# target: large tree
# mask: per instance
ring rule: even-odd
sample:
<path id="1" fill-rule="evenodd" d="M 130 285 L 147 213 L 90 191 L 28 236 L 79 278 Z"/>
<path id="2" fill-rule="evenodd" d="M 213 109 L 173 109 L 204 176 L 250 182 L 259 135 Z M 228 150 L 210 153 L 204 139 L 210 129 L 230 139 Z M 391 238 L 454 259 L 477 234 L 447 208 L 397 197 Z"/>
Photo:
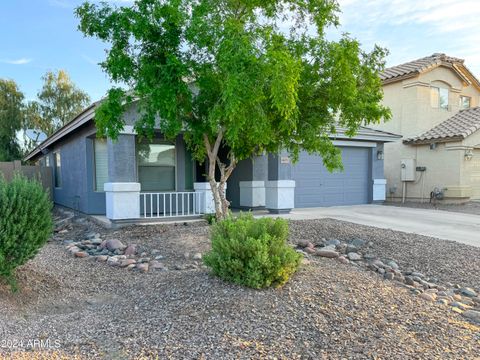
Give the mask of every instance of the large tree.
<path id="1" fill-rule="evenodd" d="M 0 79 L 0 161 L 9 161 L 21 159 L 21 150 L 16 133 L 22 128 L 23 122 L 23 103 L 24 95 L 19 89 L 16 83 L 12 80 Z"/>
<path id="2" fill-rule="evenodd" d="M 88 95 L 77 87 L 71 80 L 67 72 L 62 69 L 57 72 L 48 71 L 42 78 L 43 82 L 42 89 L 37 93 L 38 100 L 28 102 L 26 106 L 26 127 L 44 132 L 46 135 L 50 135 L 59 128 L 69 122 L 82 110 L 90 103 L 90 99 Z"/>
<path id="3" fill-rule="evenodd" d="M 382 98 L 381 82 L 378 76 L 384 65 L 385 50 L 376 46 L 371 52 L 364 52 L 356 40 L 344 34 L 338 41 L 328 41 L 325 36 L 325 28 L 338 25 L 338 3 L 334 0 L 138 0 L 130 7 L 117 7 L 104 2 L 99 5 L 86 2 L 75 10 L 80 22 L 79 28 L 85 35 L 97 37 L 110 45 L 101 66 L 115 83 L 128 85 L 128 92 L 121 86 L 113 87 L 96 113 L 96 124 L 101 133 L 115 139 L 124 125 L 121 114 L 134 101 L 138 102 L 140 115 L 134 127 L 140 135 L 151 136 L 157 126 L 169 139 L 183 133 L 189 148 L 197 160 L 208 159 L 208 178 L 214 195 L 217 219 L 227 216 L 229 204 L 225 197 L 225 183 L 239 161 L 267 152 L 276 153 L 285 148 L 296 160 L 301 150 L 320 154 L 328 170 L 342 167 L 340 152 L 329 138 L 337 124 L 347 129 L 347 134 L 354 135 L 360 125 L 378 121 L 389 116 L 389 111 L 379 104 Z M 227 160 L 218 157 L 221 146 L 229 151 Z"/>

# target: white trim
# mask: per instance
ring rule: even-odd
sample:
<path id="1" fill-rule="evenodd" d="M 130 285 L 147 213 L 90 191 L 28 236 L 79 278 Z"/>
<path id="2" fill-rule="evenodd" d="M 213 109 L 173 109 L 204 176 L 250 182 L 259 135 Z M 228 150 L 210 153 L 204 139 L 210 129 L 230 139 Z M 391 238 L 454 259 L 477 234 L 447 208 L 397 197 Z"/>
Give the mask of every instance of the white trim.
<path id="1" fill-rule="evenodd" d="M 374 179 L 373 182 L 373 196 L 372 200 L 375 201 L 385 201 L 386 199 L 386 188 L 387 180 L 385 179 Z"/>
<path id="2" fill-rule="evenodd" d="M 377 143 L 375 142 L 361 141 L 347 141 L 339 140 L 335 140 L 331 142 L 336 146 L 353 147 L 366 147 L 375 148 L 377 145 Z"/>
<path id="3" fill-rule="evenodd" d="M 124 182 L 122 183 L 105 183 L 104 188 L 106 196 L 106 217 L 112 220 L 131 219 L 136 219 L 140 217 L 140 183 L 132 182 Z"/>
<path id="4" fill-rule="evenodd" d="M 119 134 L 126 135 L 137 135 L 137 133 L 135 129 L 134 130 L 134 126 L 130 125 L 124 125 L 123 129 L 119 132 Z"/>
<path id="5" fill-rule="evenodd" d="M 245 207 L 261 207 L 265 206 L 265 181 L 239 181 L 240 195 L 240 206 Z"/>
<path id="6" fill-rule="evenodd" d="M 276 181 L 267 181 L 265 186 L 266 190 L 266 208 L 273 212 L 277 212 L 290 211 L 294 206 L 295 180 L 278 180 Z"/>

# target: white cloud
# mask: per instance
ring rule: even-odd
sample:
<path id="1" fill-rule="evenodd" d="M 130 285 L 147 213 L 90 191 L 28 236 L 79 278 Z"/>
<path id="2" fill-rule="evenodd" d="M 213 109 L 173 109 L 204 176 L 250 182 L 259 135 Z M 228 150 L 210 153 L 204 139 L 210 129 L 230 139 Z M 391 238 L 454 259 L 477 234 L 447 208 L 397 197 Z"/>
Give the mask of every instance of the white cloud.
<path id="1" fill-rule="evenodd" d="M 29 58 L 20 58 L 18 59 L 1 59 L 0 62 L 8 64 L 17 65 L 22 65 L 30 63 L 33 60 Z"/>

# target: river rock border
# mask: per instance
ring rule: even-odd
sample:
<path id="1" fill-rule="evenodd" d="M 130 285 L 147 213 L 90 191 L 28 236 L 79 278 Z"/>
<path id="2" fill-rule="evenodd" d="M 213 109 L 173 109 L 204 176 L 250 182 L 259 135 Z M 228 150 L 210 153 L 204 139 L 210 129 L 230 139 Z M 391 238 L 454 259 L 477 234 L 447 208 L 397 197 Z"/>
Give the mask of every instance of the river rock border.
<path id="1" fill-rule="evenodd" d="M 91 259 L 93 261 L 103 262 L 113 267 L 123 268 L 129 270 L 136 270 L 147 274 L 150 270 L 167 271 L 170 269 L 163 263 L 164 257 L 159 249 L 154 249 L 140 253 L 136 244 L 131 244 L 125 245 L 119 240 L 115 239 L 103 240 L 98 233 L 87 233 L 84 240 L 75 242 L 70 240 L 65 240 L 64 243 L 67 252 L 77 258 Z M 193 254 L 185 253 L 183 257 L 187 260 L 193 261 L 187 264 L 179 263 L 174 264 L 172 270 L 181 270 L 196 269 L 201 265 L 199 263 L 202 259 L 202 253 L 197 253 Z"/>
<path id="2" fill-rule="evenodd" d="M 402 269 L 395 259 L 379 258 L 370 252 L 370 243 L 362 239 L 355 239 L 345 242 L 335 239 L 321 239 L 315 244 L 308 240 L 301 240 L 297 242 L 297 251 L 308 257 L 314 256 L 333 259 L 342 263 L 366 268 L 389 281 L 393 281 L 410 290 L 413 294 L 426 301 L 433 302 L 449 308 L 475 323 L 480 325 L 480 296 L 474 289 L 450 283 L 442 284 L 435 277 L 428 277 L 414 269 Z"/>

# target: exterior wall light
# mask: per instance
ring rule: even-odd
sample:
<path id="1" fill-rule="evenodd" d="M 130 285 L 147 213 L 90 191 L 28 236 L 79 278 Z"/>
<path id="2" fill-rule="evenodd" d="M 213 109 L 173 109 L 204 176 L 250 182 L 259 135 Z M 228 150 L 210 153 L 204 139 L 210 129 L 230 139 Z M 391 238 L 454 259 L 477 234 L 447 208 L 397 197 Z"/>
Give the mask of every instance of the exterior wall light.
<path id="1" fill-rule="evenodd" d="M 471 160 L 473 157 L 473 151 L 470 149 L 469 149 L 465 151 L 465 156 L 464 154 L 465 160 Z"/>
<path id="2" fill-rule="evenodd" d="M 431 143 L 430 146 L 430 150 L 435 150 L 437 146 L 437 144 L 435 143 Z"/>
<path id="3" fill-rule="evenodd" d="M 384 160 L 384 152 L 382 150 L 378 150 L 377 153 L 377 160 Z"/>

